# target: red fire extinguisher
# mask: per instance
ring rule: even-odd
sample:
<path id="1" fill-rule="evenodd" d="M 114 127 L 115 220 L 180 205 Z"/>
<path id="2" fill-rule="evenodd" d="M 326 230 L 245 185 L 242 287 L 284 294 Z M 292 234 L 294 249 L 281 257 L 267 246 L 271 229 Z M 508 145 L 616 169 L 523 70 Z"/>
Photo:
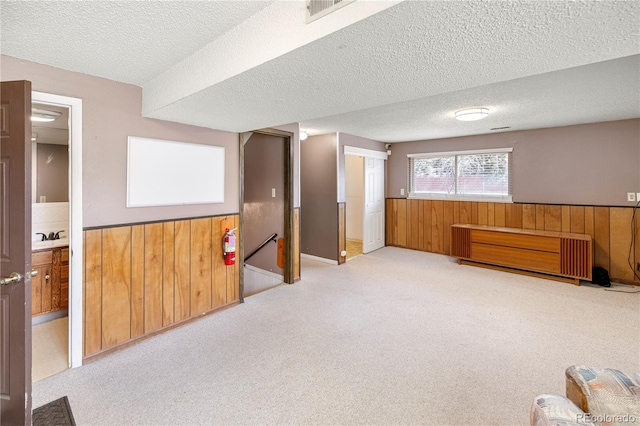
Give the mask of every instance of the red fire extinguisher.
<path id="1" fill-rule="evenodd" d="M 225 233 L 223 239 L 223 256 L 225 265 L 230 266 L 235 265 L 236 255 L 236 239 L 235 232 L 237 228 L 230 229 L 226 227 Z"/>

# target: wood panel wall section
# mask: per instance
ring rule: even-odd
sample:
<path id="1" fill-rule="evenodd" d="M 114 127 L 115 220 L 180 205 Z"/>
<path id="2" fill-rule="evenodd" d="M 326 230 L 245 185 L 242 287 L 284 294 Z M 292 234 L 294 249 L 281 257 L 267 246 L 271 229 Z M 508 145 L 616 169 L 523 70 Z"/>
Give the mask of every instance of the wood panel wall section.
<path id="1" fill-rule="evenodd" d="M 84 296 L 84 358 L 87 359 L 131 342 L 157 333 L 199 316 L 239 302 L 239 261 L 233 266 L 225 266 L 222 254 L 222 239 L 226 228 L 237 228 L 239 224 L 239 215 L 231 215 L 91 229 L 84 230 L 84 272 L 83 276 Z"/>
<path id="2" fill-rule="evenodd" d="M 301 279 L 300 247 L 300 207 L 293 208 L 293 267 L 294 271 L 293 272 L 294 282 Z"/>
<path id="3" fill-rule="evenodd" d="M 629 259 L 629 253 L 631 241 L 631 219 L 634 208 L 626 207 L 615 207 L 527 204 L 404 199 L 387 199 L 386 212 L 386 245 L 449 255 L 451 234 L 449 225 L 458 223 L 465 224 L 499 226 L 524 229 L 579 233 L 589 234 L 592 238 L 594 256 L 593 265 L 605 268 L 613 280 L 640 285 L 629 264 L 629 260 L 634 267 L 640 260 L 640 219 L 635 220 L 635 243 Z"/>
<path id="4" fill-rule="evenodd" d="M 344 264 L 346 261 L 346 254 L 344 257 L 341 252 L 346 251 L 346 203 L 342 202 L 337 204 L 338 210 L 338 251 L 337 256 L 338 260 L 338 264 Z"/>

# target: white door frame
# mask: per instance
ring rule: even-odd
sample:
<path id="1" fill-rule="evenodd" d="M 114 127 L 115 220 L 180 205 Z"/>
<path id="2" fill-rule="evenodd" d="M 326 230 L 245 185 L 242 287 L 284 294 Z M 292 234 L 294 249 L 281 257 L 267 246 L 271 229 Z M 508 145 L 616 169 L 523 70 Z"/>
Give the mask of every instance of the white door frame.
<path id="1" fill-rule="evenodd" d="M 386 161 L 388 159 L 388 155 L 386 152 L 378 151 L 362 148 L 344 145 L 344 155 L 353 155 L 368 158 L 378 159 Z M 363 231 L 362 229 L 363 241 L 366 231 L 366 190 L 363 196 L 363 216 L 362 221 Z M 383 180 L 384 182 L 386 179 L 383 173 Z M 362 172 L 365 173 L 366 171 L 366 166 Z M 383 211 L 384 213 L 385 207 L 383 202 Z M 385 221 L 383 221 L 383 226 L 385 226 Z M 383 181 L 383 183 L 383 188 L 385 184 Z M 363 248 L 364 246 L 364 240 L 363 242 Z M 366 181 L 365 184 L 366 187 Z"/>
<path id="2" fill-rule="evenodd" d="M 381 159 L 386 161 L 388 158 L 388 153 L 379 151 L 344 145 L 344 155 L 353 155 L 372 158 Z"/>
<path id="3" fill-rule="evenodd" d="M 69 127 L 70 144 L 69 151 L 70 158 L 69 199 L 70 204 L 69 215 L 70 268 L 69 297 L 69 366 L 73 369 L 82 365 L 83 308 L 82 301 L 82 258 L 83 252 L 82 235 L 83 231 L 82 202 L 82 99 L 34 91 L 32 91 L 32 102 L 53 104 L 68 107 L 70 120 Z"/>

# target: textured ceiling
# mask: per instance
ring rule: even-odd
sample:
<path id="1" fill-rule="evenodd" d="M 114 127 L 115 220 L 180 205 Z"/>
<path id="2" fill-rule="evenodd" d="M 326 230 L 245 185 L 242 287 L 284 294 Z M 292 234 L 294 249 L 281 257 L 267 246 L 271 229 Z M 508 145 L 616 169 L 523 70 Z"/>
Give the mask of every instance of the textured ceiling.
<path id="1" fill-rule="evenodd" d="M 442 94 L 434 96 L 305 121 L 302 125 L 312 134 L 340 131 L 388 142 L 395 142 L 453 137 L 467 135 L 551 127 L 635 118 L 640 117 L 640 54 L 592 64 Z M 486 106 L 491 114 L 483 120 L 471 122 L 456 121 L 454 117 L 455 110 L 469 106 Z"/>
<path id="2" fill-rule="evenodd" d="M 640 1 L 472 1 L 405 1 L 328 35 L 195 92 L 183 89 L 182 96 L 147 113 L 152 117 L 232 131 L 242 131 L 294 122 L 317 132 L 340 131 L 384 141 L 402 141 L 488 133 L 490 128 L 508 126 L 513 130 L 640 117 Z M 2 54 L 145 86 L 153 78 L 177 68 L 188 55 L 194 64 L 204 45 L 214 46 L 221 34 L 242 21 L 249 23 L 253 15 L 273 2 L 83 2 L 46 4 L 54 12 L 44 15 L 28 2 L 2 3 Z M 453 120 L 454 110 L 477 105 L 490 107 L 491 117 L 473 124 Z M 286 21 L 254 29 L 253 41 L 287 29 Z M 223 60 L 204 64 L 195 74 L 226 66 Z M 251 46 L 229 46 L 237 52 Z M 25 27 L 31 35 L 22 41 Z M 337 15 L 353 6 L 347 6 L 333 14 Z M 180 94 L 179 81 L 173 91 Z M 43 48 L 37 41 L 46 38 Z"/>
<path id="3" fill-rule="evenodd" d="M 236 26 L 274 1 L 226 1 L 222 0 L 188 1 L 10 1 L 2 0 L 0 4 L 2 54 L 92 75 L 141 86 L 187 56 Z"/>

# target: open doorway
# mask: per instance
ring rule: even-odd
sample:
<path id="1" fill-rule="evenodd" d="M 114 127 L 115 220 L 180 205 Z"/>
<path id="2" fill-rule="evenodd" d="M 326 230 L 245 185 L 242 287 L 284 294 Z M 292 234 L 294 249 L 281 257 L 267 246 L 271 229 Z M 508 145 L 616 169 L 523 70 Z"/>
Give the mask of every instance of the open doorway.
<path id="1" fill-rule="evenodd" d="M 273 129 L 264 129 L 241 135 L 243 147 L 241 153 L 241 172 L 242 180 L 241 213 L 243 278 L 241 286 L 243 296 L 249 296 L 285 283 L 293 283 L 295 270 L 293 204 L 293 146 L 291 133 Z"/>
<path id="2" fill-rule="evenodd" d="M 364 159 L 362 156 L 350 155 L 345 155 L 345 190 L 346 212 L 346 259 L 349 260 L 363 253 L 363 232 L 364 224 L 363 220 L 364 216 L 363 210 L 364 204 Z"/>
<path id="3" fill-rule="evenodd" d="M 82 365 L 82 277 L 81 273 L 82 251 L 82 103 L 80 99 L 37 92 L 32 92 L 32 99 L 32 266 L 39 273 L 32 280 L 32 381 L 37 381 L 65 370 Z"/>
<path id="4" fill-rule="evenodd" d="M 38 274 L 32 278 L 32 380 L 35 382 L 65 370 L 69 367 L 68 313 L 69 263 L 69 139 L 69 106 L 32 102 L 32 244 L 32 267 Z"/>
<path id="5" fill-rule="evenodd" d="M 385 243 L 385 162 L 387 158 L 387 153 L 355 147 L 346 145 L 344 149 L 345 159 L 345 194 L 347 215 L 345 228 L 347 259 L 351 258 L 360 254 L 365 254 L 383 247 Z M 351 245 L 351 254 L 348 252 Z"/>

